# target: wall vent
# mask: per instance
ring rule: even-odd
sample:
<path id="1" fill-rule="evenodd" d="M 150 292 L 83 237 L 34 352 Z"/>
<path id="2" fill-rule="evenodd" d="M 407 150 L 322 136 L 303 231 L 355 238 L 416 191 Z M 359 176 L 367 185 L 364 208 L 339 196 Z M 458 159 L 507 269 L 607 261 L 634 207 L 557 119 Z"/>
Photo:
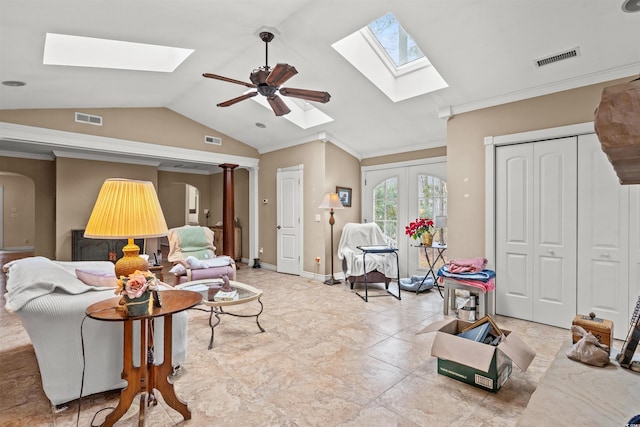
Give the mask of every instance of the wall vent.
<path id="1" fill-rule="evenodd" d="M 537 67 L 539 67 L 553 63 L 568 59 L 575 57 L 580 56 L 580 49 L 581 48 L 577 47 L 572 49 L 552 55 L 542 58 L 534 60 Z"/>
<path id="2" fill-rule="evenodd" d="M 221 146 L 222 144 L 222 139 L 218 137 L 210 136 L 205 135 L 205 143 L 210 144 Z"/>
<path id="3" fill-rule="evenodd" d="M 75 115 L 75 121 L 80 123 L 84 123 L 98 126 L 102 126 L 103 122 L 103 118 L 101 116 L 91 115 L 89 114 L 76 112 Z"/>

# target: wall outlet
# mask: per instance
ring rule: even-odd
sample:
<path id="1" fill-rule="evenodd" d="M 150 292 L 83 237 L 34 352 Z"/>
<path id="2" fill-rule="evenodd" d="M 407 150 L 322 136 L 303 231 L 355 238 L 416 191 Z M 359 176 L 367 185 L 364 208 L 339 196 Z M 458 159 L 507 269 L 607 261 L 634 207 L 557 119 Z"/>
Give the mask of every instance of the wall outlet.
<path id="1" fill-rule="evenodd" d="M 262 254 L 263 254 L 263 250 L 262 246 L 259 250 L 259 253 Z"/>

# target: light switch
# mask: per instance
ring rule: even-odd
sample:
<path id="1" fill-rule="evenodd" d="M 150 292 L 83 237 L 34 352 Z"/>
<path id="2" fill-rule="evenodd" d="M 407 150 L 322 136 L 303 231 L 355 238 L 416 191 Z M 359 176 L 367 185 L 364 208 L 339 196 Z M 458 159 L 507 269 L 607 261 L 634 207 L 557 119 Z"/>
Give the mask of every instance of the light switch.
<path id="1" fill-rule="evenodd" d="M 315 217 L 315 222 L 319 222 L 321 221 L 321 217 L 320 214 L 316 214 Z"/>

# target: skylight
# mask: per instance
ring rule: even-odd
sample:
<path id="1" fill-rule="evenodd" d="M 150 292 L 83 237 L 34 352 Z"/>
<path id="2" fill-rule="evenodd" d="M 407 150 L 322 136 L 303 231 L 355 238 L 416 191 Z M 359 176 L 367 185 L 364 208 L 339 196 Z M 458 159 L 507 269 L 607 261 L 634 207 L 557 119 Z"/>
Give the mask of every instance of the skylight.
<path id="1" fill-rule="evenodd" d="M 405 31 L 393 14 L 389 13 L 377 19 L 365 27 L 334 43 L 332 47 L 346 59 L 361 73 L 394 102 L 400 101 L 448 87 L 447 83 L 440 75 L 410 34 Z"/>
<path id="2" fill-rule="evenodd" d="M 57 65 L 132 70 L 164 72 L 172 72 L 195 50 L 164 46 L 69 35 L 46 33 L 43 64 L 48 65 Z"/>
<path id="3" fill-rule="evenodd" d="M 333 121 L 334 119 L 318 109 L 310 103 L 303 100 L 289 97 L 281 96 L 281 98 L 291 111 L 287 114 L 280 117 L 282 117 L 303 129 L 307 129 L 316 126 Z M 265 96 L 256 96 L 250 99 L 258 103 L 273 113 L 273 111 Z M 253 92 L 249 90 L 244 93 Z"/>
<path id="4" fill-rule="evenodd" d="M 425 56 L 413 39 L 400 24 L 391 12 L 379 18 L 367 26 L 378 42 L 397 67 L 404 65 L 424 57 Z"/>

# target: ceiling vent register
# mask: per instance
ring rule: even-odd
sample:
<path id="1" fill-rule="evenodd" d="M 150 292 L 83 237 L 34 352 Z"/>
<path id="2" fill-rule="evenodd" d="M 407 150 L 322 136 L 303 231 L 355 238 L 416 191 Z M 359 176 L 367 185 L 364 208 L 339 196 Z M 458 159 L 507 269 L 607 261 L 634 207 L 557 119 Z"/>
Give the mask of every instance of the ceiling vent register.
<path id="1" fill-rule="evenodd" d="M 580 56 L 580 51 L 579 47 L 577 47 L 572 49 L 539 59 L 537 59 L 534 61 L 537 67 L 539 67 L 557 62 L 575 57 Z"/>
<path id="2" fill-rule="evenodd" d="M 205 134 L 205 143 L 210 144 L 221 146 L 222 144 L 222 139 L 218 137 L 210 136 L 206 136 Z"/>
<path id="3" fill-rule="evenodd" d="M 89 114 L 76 112 L 75 115 L 75 121 L 80 123 L 84 123 L 98 126 L 102 126 L 103 124 L 103 119 L 101 116 L 91 115 Z"/>

